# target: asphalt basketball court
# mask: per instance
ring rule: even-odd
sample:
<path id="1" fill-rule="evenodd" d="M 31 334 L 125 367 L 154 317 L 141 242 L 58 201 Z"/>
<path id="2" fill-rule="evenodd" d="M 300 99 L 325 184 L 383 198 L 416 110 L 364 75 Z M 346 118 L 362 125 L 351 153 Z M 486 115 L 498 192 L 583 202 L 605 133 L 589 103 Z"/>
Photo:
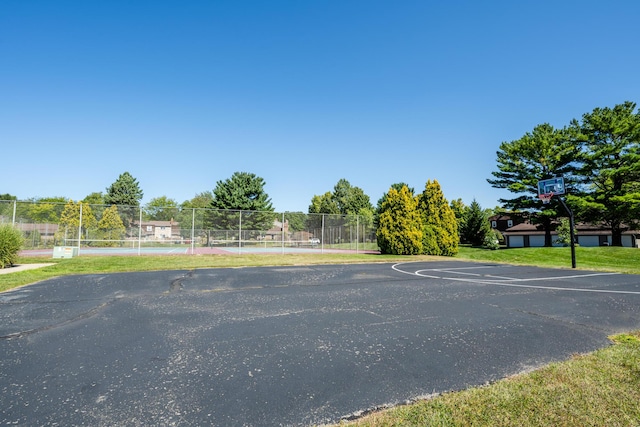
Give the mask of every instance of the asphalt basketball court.
<path id="1" fill-rule="evenodd" d="M 640 328 L 640 276 L 562 269 L 550 269 L 452 261 L 418 263 L 247 268 L 73 276 L 53 279 L 0 294 L 0 423 L 23 425 L 309 425 L 329 423 L 376 408 L 403 403 L 436 393 L 482 384 L 608 345 L 608 334 Z"/>

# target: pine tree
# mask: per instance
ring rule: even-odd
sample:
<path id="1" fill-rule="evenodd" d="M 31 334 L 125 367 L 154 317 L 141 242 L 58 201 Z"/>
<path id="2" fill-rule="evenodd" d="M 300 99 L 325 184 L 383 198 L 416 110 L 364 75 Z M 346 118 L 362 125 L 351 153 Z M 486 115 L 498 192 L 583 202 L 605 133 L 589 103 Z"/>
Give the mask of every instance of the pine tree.
<path id="1" fill-rule="evenodd" d="M 406 185 L 399 190 L 391 188 L 382 202 L 380 207 L 377 232 L 376 234 L 379 248 L 383 254 L 411 255 L 420 254 L 422 251 L 422 228 L 420 215 L 417 209 L 417 200 Z"/>
<path id="2" fill-rule="evenodd" d="M 138 206 L 143 197 L 143 191 L 141 190 L 137 181 L 129 172 L 123 172 L 111 186 L 107 188 L 107 192 L 104 196 L 104 202 L 109 205 L 130 206 Z"/>
<path id="3" fill-rule="evenodd" d="M 428 180 L 423 193 L 418 196 L 418 209 L 422 219 L 423 231 L 423 253 L 431 255 L 455 256 L 458 252 L 458 244 L 459 238 L 457 221 L 454 213 L 442 192 L 440 185 L 437 180 L 432 181 Z"/>
<path id="4" fill-rule="evenodd" d="M 264 179 L 252 173 L 242 172 L 235 172 L 232 177 L 224 181 L 217 181 L 210 207 L 216 210 L 208 213 L 208 225 L 215 225 L 215 229 L 236 230 L 241 226 L 243 230 L 263 231 L 272 227 L 275 217 L 273 213 L 274 209 L 270 199 L 264 188 L 265 184 Z"/>
<path id="5" fill-rule="evenodd" d="M 486 211 L 483 210 L 478 202 L 474 199 L 467 210 L 464 211 L 464 220 L 461 233 L 464 239 L 469 242 L 473 246 L 480 246 L 484 245 L 486 236 L 488 235 L 491 230 Z"/>
<path id="6" fill-rule="evenodd" d="M 537 181 L 558 176 L 564 176 L 566 186 L 571 187 L 575 184 L 576 163 L 580 156 L 581 143 L 574 129 L 557 129 L 546 123 L 537 126 L 529 133 L 517 140 L 502 143 L 497 154 L 498 170 L 491 173 L 496 178 L 487 180 L 493 187 L 505 189 L 514 194 L 515 198 L 499 200 L 508 210 L 521 210 L 540 213 L 535 218 L 545 228 L 545 246 L 551 246 L 551 225 L 553 220 L 565 212 L 555 201 L 545 206 L 538 197 Z"/>
<path id="7" fill-rule="evenodd" d="M 640 216 L 640 141 L 640 111 L 635 111 L 636 103 L 626 102 L 613 108 L 595 108 L 592 113 L 584 114 L 582 124 L 574 121 L 572 125 L 580 131 L 586 140 L 582 161 L 581 175 L 587 188 L 585 196 L 580 199 L 572 198 L 572 202 L 576 203 L 579 216 L 585 221 L 596 222 L 603 222 L 609 226 L 612 232 L 612 246 L 622 246 L 622 231 L 626 225 L 632 225 Z"/>
<path id="8" fill-rule="evenodd" d="M 130 227 L 138 216 L 139 212 L 138 208 L 143 197 L 143 192 L 140 187 L 137 180 L 128 172 L 123 172 L 111 186 L 107 188 L 107 192 L 104 196 L 104 204 L 121 206 L 121 210 L 123 217 L 125 227 Z"/>

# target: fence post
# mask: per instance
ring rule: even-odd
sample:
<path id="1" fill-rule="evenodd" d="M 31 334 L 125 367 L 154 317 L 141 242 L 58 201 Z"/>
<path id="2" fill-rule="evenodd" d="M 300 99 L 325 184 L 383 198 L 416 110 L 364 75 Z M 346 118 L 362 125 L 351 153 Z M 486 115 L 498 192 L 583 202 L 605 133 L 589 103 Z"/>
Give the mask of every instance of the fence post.
<path id="1" fill-rule="evenodd" d="M 242 247 L 241 243 L 242 241 L 242 210 L 240 210 L 239 213 L 239 229 L 238 242 L 239 240 L 238 246 L 239 250 L 238 253 L 240 254 L 242 251 Z"/>
<path id="2" fill-rule="evenodd" d="M 356 215 L 356 254 L 358 254 L 358 252 L 359 246 L 358 248 L 359 240 L 359 215 Z"/>
<path id="3" fill-rule="evenodd" d="M 191 238 L 191 250 L 193 256 L 195 253 L 195 248 L 194 244 L 195 236 L 195 208 L 192 208 L 192 219 Z"/>
<path id="4" fill-rule="evenodd" d="M 78 255 L 80 255 L 81 239 L 82 222 L 83 216 L 83 205 L 81 201 L 78 203 L 80 204 L 79 217 L 78 236 Z"/>
<path id="5" fill-rule="evenodd" d="M 17 201 L 18 200 L 14 200 L 13 212 L 12 225 L 13 226 L 15 226 L 16 217 Z"/>
<path id="6" fill-rule="evenodd" d="M 142 220 L 142 207 L 139 207 L 139 224 L 138 243 L 138 255 L 141 255 L 141 240 Z"/>
<path id="7" fill-rule="evenodd" d="M 282 235 L 281 239 L 282 241 L 281 243 L 282 251 L 283 256 L 285 252 L 284 242 L 285 236 L 284 224 L 285 226 L 285 214 L 283 211 L 282 216 Z M 266 242 L 266 239 L 265 240 Z"/>
<path id="8" fill-rule="evenodd" d="M 325 225 L 325 215 L 323 212 L 322 216 L 321 235 L 321 253 L 324 253 L 324 246 L 325 234 L 324 236 L 325 230 L 324 231 Z"/>

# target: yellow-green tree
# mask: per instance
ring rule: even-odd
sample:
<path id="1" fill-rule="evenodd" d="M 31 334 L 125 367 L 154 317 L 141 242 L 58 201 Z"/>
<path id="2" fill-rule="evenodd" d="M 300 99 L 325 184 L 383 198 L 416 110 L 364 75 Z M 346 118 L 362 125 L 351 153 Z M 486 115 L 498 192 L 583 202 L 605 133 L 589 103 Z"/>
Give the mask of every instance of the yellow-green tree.
<path id="1" fill-rule="evenodd" d="M 104 211 L 102 217 L 98 223 L 97 226 L 103 240 L 110 241 L 112 242 L 105 242 L 105 245 L 113 245 L 117 243 L 115 241 L 123 239 L 125 235 L 126 229 L 118 212 L 117 206 L 113 205 Z"/>
<path id="2" fill-rule="evenodd" d="M 376 234 L 379 247 L 382 253 L 387 254 L 410 255 L 420 254 L 422 251 L 422 227 L 420 214 L 417 208 L 417 200 L 407 186 L 403 186 L 398 190 L 392 187 L 386 195 L 380 206 L 377 232 Z"/>
<path id="3" fill-rule="evenodd" d="M 59 224 L 60 226 L 56 235 L 57 239 L 67 238 L 72 239 L 77 239 L 78 229 L 80 226 L 81 211 L 80 206 L 82 206 L 82 231 L 86 233 L 96 227 L 97 221 L 89 203 L 80 202 L 76 203 L 70 199 L 65 205 L 60 217 Z"/>
<path id="4" fill-rule="evenodd" d="M 432 181 L 428 180 L 426 184 L 425 189 L 418 197 L 418 210 L 422 220 L 423 231 L 422 250 L 423 254 L 434 255 L 453 256 L 458 253 L 458 243 L 459 237 L 457 220 L 454 212 L 445 198 L 442 192 L 440 185 L 437 180 Z"/>

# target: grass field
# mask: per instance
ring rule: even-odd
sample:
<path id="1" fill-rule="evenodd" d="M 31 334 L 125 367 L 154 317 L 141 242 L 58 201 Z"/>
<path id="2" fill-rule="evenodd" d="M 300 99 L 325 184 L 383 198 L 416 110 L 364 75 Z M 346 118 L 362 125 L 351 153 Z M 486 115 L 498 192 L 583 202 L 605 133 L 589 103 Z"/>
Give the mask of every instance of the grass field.
<path id="1" fill-rule="evenodd" d="M 614 345 L 587 355 L 576 355 L 570 360 L 549 365 L 533 372 L 508 378 L 487 386 L 444 394 L 412 404 L 374 413 L 344 425 L 365 426 L 633 426 L 640 427 L 640 331 L 611 337 Z M 82 257 L 67 259 L 20 258 L 18 263 L 33 263 L 52 262 L 52 266 L 40 269 L 0 275 L 0 291 L 62 275 L 154 270 L 287 265 L 383 262 L 404 262 L 443 259 L 424 256 L 391 256 L 360 254 L 341 254 L 305 255 L 291 254 L 287 255 L 250 255 L 102 257 Z M 455 259 L 485 262 L 530 265 L 554 268 L 571 268 L 571 256 L 569 248 L 524 248 L 493 251 L 463 247 Z M 597 248 L 575 248 L 578 269 L 640 274 L 640 249 L 601 247 Z"/>
<path id="2" fill-rule="evenodd" d="M 461 247 L 458 258 L 477 261 L 493 261 L 491 262 L 558 268 L 571 268 L 571 255 L 570 248 L 557 247 L 547 248 L 528 248 L 506 249 L 493 251 L 466 247 Z M 640 249 L 634 248 L 612 247 L 576 247 L 576 263 L 578 269 L 601 271 L 610 271 L 631 274 L 640 274 Z"/>

